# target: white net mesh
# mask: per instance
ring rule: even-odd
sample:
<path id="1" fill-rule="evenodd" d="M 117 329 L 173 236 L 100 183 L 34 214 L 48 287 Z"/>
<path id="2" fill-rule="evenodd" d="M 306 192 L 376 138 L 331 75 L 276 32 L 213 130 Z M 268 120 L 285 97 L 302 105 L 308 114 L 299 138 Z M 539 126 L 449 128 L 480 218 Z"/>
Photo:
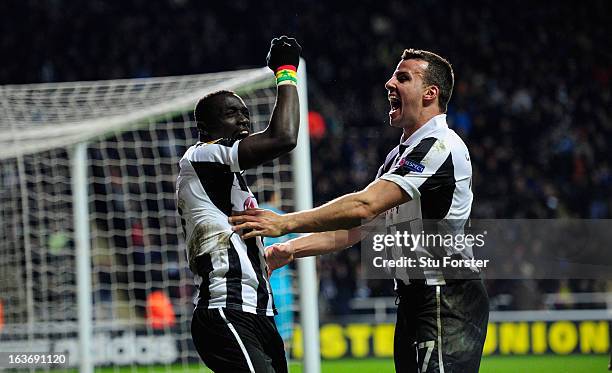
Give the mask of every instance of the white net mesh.
<path id="1" fill-rule="evenodd" d="M 188 76 L 89 82 L 4 86 L 0 87 L 0 102 L 4 113 L 0 118 L 0 159 L 69 145 L 124 128 L 127 124 L 148 121 L 157 116 L 166 116 L 177 111 L 190 110 L 198 97 L 219 89 L 234 89 L 259 82 L 271 76 L 267 68 Z"/>
<path id="2" fill-rule="evenodd" d="M 0 87 L 0 101 L 5 114 L 0 121 L 0 351 L 69 351 L 71 365 L 78 366 L 76 259 L 74 243 L 71 176 L 71 147 L 77 141 L 88 140 L 88 171 L 94 328 L 94 358 L 96 366 L 147 365 L 164 364 L 174 371 L 199 361 L 191 342 L 190 329 L 193 283 L 186 261 L 181 230 L 177 223 L 174 192 L 179 158 L 197 140 L 191 111 L 198 98 L 217 89 L 235 89 L 248 105 L 256 131 L 262 129 L 268 122 L 276 97 L 273 76 L 265 68 L 230 73 L 168 78 Z M 294 210 L 290 156 L 285 156 L 247 173 L 247 181 L 260 202 L 287 211 Z M 284 291 L 293 294 L 293 286 L 289 285 Z"/>

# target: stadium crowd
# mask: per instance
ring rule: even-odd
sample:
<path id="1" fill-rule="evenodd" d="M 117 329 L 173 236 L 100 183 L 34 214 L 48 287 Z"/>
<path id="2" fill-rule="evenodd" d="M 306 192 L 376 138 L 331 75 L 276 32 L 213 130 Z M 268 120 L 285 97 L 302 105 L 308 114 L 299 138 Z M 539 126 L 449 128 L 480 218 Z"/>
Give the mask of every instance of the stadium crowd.
<path id="1" fill-rule="evenodd" d="M 102 2 L 50 1 L 29 1 L 0 3 L 0 11 L 7 19 L 0 23 L 0 49 L 6 60 L 0 65 L 0 84 L 163 76 L 230 70 L 263 65 L 263 52 L 272 36 L 282 33 L 295 35 L 303 46 L 308 66 L 309 104 L 312 111 L 320 114 L 322 127 L 311 135 L 313 186 L 316 205 L 360 188 L 371 181 L 386 153 L 397 143 L 401 133 L 387 126 L 389 106 L 383 84 L 392 73 L 404 48 L 412 47 L 432 50 L 448 58 L 455 68 L 456 82 L 447 120 L 469 146 L 473 163 L 474 218 L 612 218 L 612 164 L 607 148 L 612 138 L 612 57 L 608 38 L 612 15 L 607 1 L 593 1 L 587 7 L 568 3 L 507 3 L 426 1 L 407 4 L 400 0 L 384 2 L 296 1 L 279 8 L 270 2 L 251 2 L 244 0 L 222 3 L 187 0 Z M 362 280 L 359 274 L 360 251 L 356 248 L 320 259 L 321 292 L 333 314 L 349 313 L 349 300 L 358 296 L 391 295 L 389 282 Z M 603 283 L 592 281 L 496 281 L 487 282 L 490 295 L 530 292 L 533 297 L 516 297 L 507 308 L 540 308 L 538 293 L 602 290 Z"/>

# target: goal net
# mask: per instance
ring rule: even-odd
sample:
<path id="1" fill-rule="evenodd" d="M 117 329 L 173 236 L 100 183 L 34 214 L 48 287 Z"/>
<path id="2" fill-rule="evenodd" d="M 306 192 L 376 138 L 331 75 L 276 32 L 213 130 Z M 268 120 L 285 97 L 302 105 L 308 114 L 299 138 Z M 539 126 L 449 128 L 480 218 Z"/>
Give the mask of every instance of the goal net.
<path id="1" fill-rule="evenodd" d="M 187 264 L 182 233 L 176 217 L 175 186 L 179 158 L 197 139 L 192 111 L 198 99 L 208 93 L 221 89 L 235 90 L 249 107 L 255 131 L 267 125 L 276 97 L 275 80 L 267 68 L 249 70 L 189 76 L 108 81 L 6 86 L 0 87 L 0 245 L 0 351 L 29 352 L 68 352 L 70 367 L 79 367 L 78 288 L 73 179 L 74 145 L 86 143 L 88 227 L 91 247 L 89 253 L 93 322 L 92 326 L 91 357 L 95 366 L 145 366 L 164 365 L 176 372 L 200 361 L 191 342 L 190 325 L 192 312 L 193 280 Z M 292 158 L 287 155 L 247 172 L 247 181 L 260 204 L 292 212 L 295 206 Z M 292 272 L 286 272 L 275 297 L 282 298 L 284 321 L 291 323 L 297 302 L 286 301 L 296 295 Z M 290 346 L 292 325 L 278 325 Z"/>

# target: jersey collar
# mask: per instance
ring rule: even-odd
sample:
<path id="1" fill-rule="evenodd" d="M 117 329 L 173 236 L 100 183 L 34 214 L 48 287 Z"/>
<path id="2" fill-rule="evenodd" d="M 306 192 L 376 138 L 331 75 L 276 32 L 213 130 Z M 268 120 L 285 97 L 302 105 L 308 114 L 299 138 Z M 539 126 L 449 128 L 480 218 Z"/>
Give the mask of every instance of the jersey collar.
<path id="1" fill-rule="evenodd" d="M 198 140 L 196 143 L 196 145 L 201 144 L 215 144 L 224 139 L 222 138 L 218 138 L 220 139 L 213 140 L 206 142 L 205 142 Z"/>

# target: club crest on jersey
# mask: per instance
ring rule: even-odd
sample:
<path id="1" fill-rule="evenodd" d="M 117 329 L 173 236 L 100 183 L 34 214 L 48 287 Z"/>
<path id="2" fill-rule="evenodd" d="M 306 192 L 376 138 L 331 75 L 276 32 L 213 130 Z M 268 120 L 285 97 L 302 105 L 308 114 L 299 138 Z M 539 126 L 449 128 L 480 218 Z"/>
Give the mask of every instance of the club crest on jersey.
<path id="1" fill-rule="evenodd" d="M 411 161 L 404 158 L 402 158 L 399 163 L 399 166 L 407 169 L 414 172 L 421 173 L 425 170 L 425 166 L 419 163 Z"/>
<path id="2" fill-rule="evenodd" d="M 257 202 L 255 198 L 251 196 L 249 196 L 244 202 L 244 210 L 258 208 L 258 206 Z"/>

